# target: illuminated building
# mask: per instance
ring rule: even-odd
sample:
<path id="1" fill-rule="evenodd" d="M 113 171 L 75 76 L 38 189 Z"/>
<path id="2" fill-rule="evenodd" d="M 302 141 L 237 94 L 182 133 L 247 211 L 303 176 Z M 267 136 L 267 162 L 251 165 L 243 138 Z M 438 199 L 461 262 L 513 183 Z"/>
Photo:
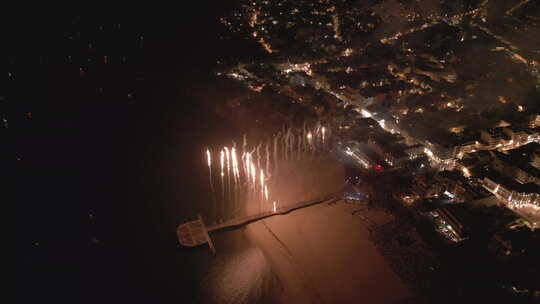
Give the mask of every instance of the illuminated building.
<path id="1" fill-rule="evenodd" d="M 507 204 L 505 205 L 526 220 L 530 228 L 535 229 L 540 227 L 540 186 L 531 183 L 525 184 L 520 184 L 497 174 L 490 173 L 489 175 L 480 180 L 485 189 L 486 189 L 492 193 L 500 200 Z"/>

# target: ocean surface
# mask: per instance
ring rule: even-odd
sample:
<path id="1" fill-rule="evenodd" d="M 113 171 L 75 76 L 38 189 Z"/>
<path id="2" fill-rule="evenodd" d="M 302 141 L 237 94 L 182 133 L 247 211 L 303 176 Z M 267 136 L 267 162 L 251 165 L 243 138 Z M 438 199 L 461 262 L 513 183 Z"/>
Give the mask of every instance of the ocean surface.
<path id="1" fill-rule="evenodd" d="M 245 95 L 247 91 L 239 85 L 213 77 L 218 60 L 254 58 L 263 52 L 249 42 L 220 39 L 221 28 L 217 20 L 234 6 L 234 2 L 199 1 L 197 5 L 181 10 L 154 9 L 104 14 L 111 23 L 120 15 L 124 24 L 144 33 L 144 46 L 139 63 L 127 66 L 141 79 L 139 84 L 129 83 L 122 78 L 81 80 L 75 75 L 67 75 L 62 64 L 44 69 L 37 68 L 31 81 L 21 84 L 18 90 L 27 92 L 8 110 L 15 115 L 31 110 L 33 116 L 31 121 L 15 120 L 4 134 L 9 147 L 2 152 L 7 167 L 14 170 L 17 222 L 17 302 L 97 303 L 270 303 L 280 285 L 261 252 L 247 240 L 241 230 L 217 232 L 212 235 L 219 254 L 213 257 L 207 247 L 183 248 L 176 243 L 175 226 L 200 214 L 210 219 L 213 214 L 204 149 L 209 146 L 220 146 L 247 133 L 252 138 L 262 137 L 273 132 L 263 119 L 268 114 L 261 110 L 249 120 L 240 123 L 237 117 L 228 117 L 220 108 L 228 101 Z M 47 28 L 53 31 L 63 29 L 62 18 L 51 21 Z M 126 99 L 123 87 L 136 87 L 136 98 Z M 101 86 L 119 93 L 101 97 L 96 92 Z M 63 51 L 61 46 L 47 48 L 51 54 Z M 95 17 L 89 13 L 80 18 L 91 23 Z M 32 71 L 29 63 L 23 70 Z"/>

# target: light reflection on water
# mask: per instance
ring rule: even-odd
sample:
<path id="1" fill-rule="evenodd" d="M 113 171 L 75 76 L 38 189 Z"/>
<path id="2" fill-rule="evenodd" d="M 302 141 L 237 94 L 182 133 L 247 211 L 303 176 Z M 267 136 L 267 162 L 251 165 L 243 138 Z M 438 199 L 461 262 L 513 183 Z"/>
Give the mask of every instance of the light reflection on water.
<path id="1" fill-rule="evenodd" d="M 210 233 L 216 248 L 216 256 L 211 256 L 207 247 L 200 257 L 204 259 L 203 274 L 200 282 L 201 298 L 203 303 L 229 303 L 233 304 L 248 303 L 274 303 L 282 296 L 283 286 L 262 251 L 245 236 L 243 228 L 229 230 L 224 230 Z M 291 203 L 306 201 L 334 193 L 341 188 L 343 177 L 343 166 L 331 159 L 318 159 L 317 161 L 298 164 L 290 168 L 282 167 L 282 174 L 271 186 L 275 189 L 280 189 L 273 194 L 278 198 L 280 202 Z M 227 201 L 227 204 L 218 205 L 208 204 L 209 214 L 216 215 L 215 218 L 233 218 L 237 209 L 233 203 Z M 259 209 L 259 203 L 245 204 L 242 214 L 256 214 Z M 214 223 L 210 216 L 207 222 Z M 267 208 L 271 208 L 271 204 L 267 204 Z"/>
<path id="2" fill-rule="evenodd" d="M 272 272 L 269 264 L 261 250 L 257 247 L 250 244 L 244 237 L 236 238 L 243 232 L 239 231 L 233 231 L 226 234 L 236 234 L 233 240 L 224 240 L 222 245 L 229 244 L 233 241 L 236 245 L 232 246 L 221 247 L 218 243 L 218 248 L 221 252 L 208 260 L 208 266 L 201 283 L 202 290 L 204 290 L 203 303 L 225 303 L 232 304 L 249 303 L 272 302 L 267 298 L 276 296 L 276 291 L 278 284 L 277 279 Z"/>

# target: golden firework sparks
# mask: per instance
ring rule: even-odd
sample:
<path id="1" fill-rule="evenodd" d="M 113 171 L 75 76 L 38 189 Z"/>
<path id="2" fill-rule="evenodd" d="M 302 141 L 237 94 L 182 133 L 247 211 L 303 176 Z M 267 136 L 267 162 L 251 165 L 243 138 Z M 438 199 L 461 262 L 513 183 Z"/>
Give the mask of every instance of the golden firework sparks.
<path id="1" fill-rule="evenodd" d="M 246 178 L 247 178 L 249 182 L 249 178 L 250 179 L 252 175 L 251 174 L 251 156 L 249 152 L 247 153 L 246 154 L 246 159 L 245 163 L 247 176 Z"/>
<path id="2" fill-rule="evenodd" d="M 256 179 L 256 172 L 254 164 L 251 162 L 250 166 L 251 168 L 251 172 L 252 182 L 254 185 L 255 187 Z"/>
<path id="3" fill-rule="evenodd" d="M 233 174 L 235 177 L 235 178 L 239 179 L 239 174 L 237 158 L 236 154 L 236 150 L 233 146 L 231 153 L 232 158 Z"/>
<path id="4" fill-rule="evenodd" d="M 220 157 L 221 171 L 221 175 L 223 178 L 224 174 L 224 151 L 222 151 L 224 150 L 220 151 Z"/>
<path id="5" fill-rule="evenodd" d="M 230 153 L 228 147 L 224 147 L 226 159 L 226 164 L 227 170 L 229 173 L 230 169 Z"/>

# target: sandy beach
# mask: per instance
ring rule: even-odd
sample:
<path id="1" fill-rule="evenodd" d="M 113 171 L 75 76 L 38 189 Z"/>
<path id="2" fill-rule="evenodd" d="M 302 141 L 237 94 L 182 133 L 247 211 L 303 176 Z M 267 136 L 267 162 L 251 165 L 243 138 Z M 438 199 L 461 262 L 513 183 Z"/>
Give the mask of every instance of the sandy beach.
<path id="1" fill-rule="evenodd" d="M 389 216 L 381 212 L 362 211 L 351 214 L 355 211 L 364 207 L 339 202 L 330 204 L 326 203 L 298 210 L 285 215 L 276 216 L 248 225 L 245 230 L 246 234 L 262 251 L 270 263 L 271 270 L 276 273 L 281 282 L 280 303 L 396 303 L 412 295 L 407 287 L 392 270 L 377 249 L 368 239 L 369 235 L 367 220 L 380 224 L 390 220 Z"/>

